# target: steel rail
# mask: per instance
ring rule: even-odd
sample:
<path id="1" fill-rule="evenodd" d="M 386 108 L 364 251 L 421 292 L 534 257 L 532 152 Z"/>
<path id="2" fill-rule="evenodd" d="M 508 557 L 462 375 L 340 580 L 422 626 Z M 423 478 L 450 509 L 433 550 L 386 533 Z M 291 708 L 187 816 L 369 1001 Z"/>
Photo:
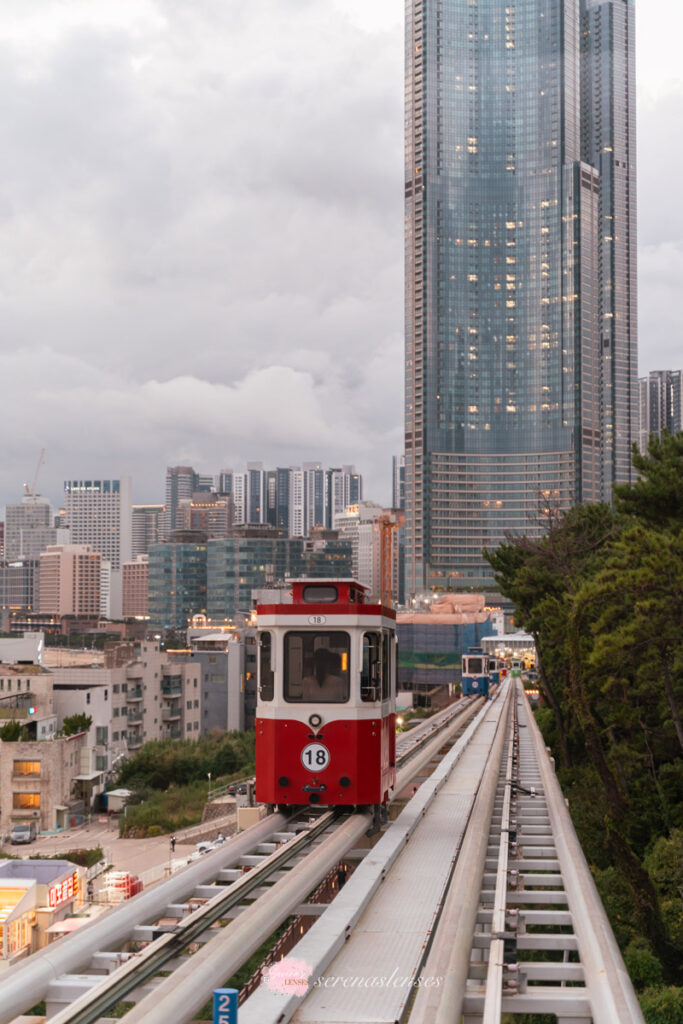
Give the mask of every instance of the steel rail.
<path id="1" fill-rule="evenodd" d="M 227 886 L 206 904 L 182 920 L 175 930 L 154 941 L 146 950 L 131 959 L 98 985 L 96 991 L 85 993 L 67 1008 L 51 1018 L 51 1024 L 87 1024 L 98 1019 L 107 1009 L 164 967 L 166 963 L 176 957 L 191 943 L 197 940 L 213 924 L 223 918 L 273 874 L 281 869 L 314 842 L 333 822 L 336 815 L 333 810 L 325 814 L 308 829 L 299 833 L 267 857 L 262 863 L 239 879 Z"/>
<path id="2" fill-rule="evenodd" d="M 639 1003 L 575 830 L 548 752 L 533 714 L 529 709 L 528 714 L 530 735 L 536 752 L 556 847 L 585 977 L 586 988 L 595 1024 L 645 1024 Z"/>
<path id="3" fill-rule="evenodd" d="M 488 713 L 489 707 L 485 702 L 470 702 L 465 714 L 469 719 L 478 710 L 477 715 L 400 815 L 391 825 L 368 857 L 363 861 L 332 905 L 294 949 L 291 954 L 294 958 L 306 962 L 311 968 L 310 985 L 318 980 L 345 944 L 394 864 L 422 822 L 425 815 L 443 787 Z M 306 997 L 288 992 L 280 995 L 274 992 L 264 993 L 259 990 L 253 994 L 240 1010 L 240 1018 L 251 1024 L 259 1024 L 288 1021 Z M 331 914 L 330 929 L 321 933 L 319 929 Z M 410 764 L 405 770 L 413 769 Z"/>
<path id="4" fill-rule="evenodd" d="M 131 1024 L 141 1020 L 148 1024 L 167 1019 L 172 1007 L 175 1011 L 175 1020 L 191 1020 L 193 1013 L 203 1005 L 211 988 L 220 986 L 295 908 L 310 890 L 364 834 L 371 819 L 370 813 L 354 816 L 323 843 L 326 849 L 319 859 L 317 850 L 268 893 L 266 918 L 260 903 L 242 912 L 239 919 L 215 938 L 125 1016 Z M 422 740 L 417 751 L 413 750 L 399 759 L 401 766 L 397 776 L 396 791 L 400 791 L 435 755 L 444 744 L 445 735 L 461 727 L 461 719 L 471 717 L 481 702 L 467 702 L 466 706 L 447 716 L 446 722 Z M 183 1016 L 179 1017 L 179 993 L 182 989 Z M 72 1016 L 54 1024 L 72 1024 Z M 303 883 L 298 879 L 299 868 L 303 870 Z"/>
<path id="5" fill-rule="evenodd" d="M 482 700 L 478 698 L 474 701 L 468 701 L 442 727 L 424 737 L 421 744 L 416 750 L 412 748 L 399 758 L 395 793 L 398 793 L 430 763 L 438 754 L 445 742 L 449 742 L 452 735 L 482 707 Z"/>
<path id="6" fill-rule="evenodd" d="M 240 858 L 268 839 L 272 834 L 285 828 L 289 820 L 281 813 L 267 818 L 246 830 L 222 847 L 208 854 L 159 885 L 145 891 L 85 925 L 65 939 L 53 943 L 14 967 L 0 977 L 0 1024 L 8 1024 L 34 1003 L 44 998 L 51 983 L 64 974 L 72 973 L 85 963 L 89 962 L 98 950 L 115 948 L 128 939 L 136 926 L 159 918 L 169 904 L 176 902 L 202 885 L 215 879 L 221 871 L 237 863 Z"/>
<path id="7" fill-rule="evenodd" d="M 80 997 L 67 1008 L 51 1019 L 56 1024 L 84 1024 L 98 1019 L 104 1010 L 133 990 L 193 941 L 196 935 L 205 932 L 212 922 L 207 916 L 214 900 L 187 917 L 176 932 L 159 939 L 140 956 L 136 956 Z M 397 776 L 396 792 L 400 791 L 438 752 L 451 735 L 461 727 L 461 720 L 471 718 L 481 701 L 461 701 L 442 713 L 443 719 L 436 727 L 432 724 L 427 734 L 397 758 L 399 769 Z M 282 849 L 251 871 L 240 895 L 234 888 L 235 883 L 228 888 L 237 904 L 249 889 L 257 889 L 265 879 L 263 869 L 272 858 L 285 853 Z M 363 820 L 363 827 L 358 835 L 354 832 L 353 843 L 367 830 L 369 818 L 367 814 L 354 816 Z M 227 896 L 221 896 L 221 910 L 212 920 L 220 919 L 229 908 Z M 269 931 L 260 939 L 255 948 L 271 934 L 277 923 L 271 920 Z M 338 860 L 352 847 L 351 843 L 335 854 Z M 283 864 L 277 863 L 268 874 L 281 868 Z M 154 891 L 159 892 L 169 884 L 165 883 Z M 234 922 L 227 931 L 234 935 Z M 248 956 L 240 949 L 242 961 Z M 172 900 L 163 900 L 162 909 Z M 109 936 L 108 947 L 115 945 Z M 216 941 L 214 937 L 210 944 L 213 949 Z M 290 849 L 293 843 L 287 843 L 286 850 Z M 288 857 L 297 855 L 295 849 Z M 188 892 L 187 884 L 183 891 Z"/>
<path id="8" fill-rule="evenodd" d="M 410 1015 L 410 1024 L 452 1024 L 461 1017 L 469 966 L 471 945 L 477 917 L 490 829 L 499 777 L 501 760 L 513 691 L 512 685 L 507 683 L 504 698 L 505 706 L 475 801 L 469 823 L 455 867 L 431 948 L 423 969 L 426 974 L 444 979 L 440 987 L 419 987 Z"/>
<path id="9" fill-rule="evenodd" d="M 315 886 L 316 882 L 327 874 L 343 856 L 367 831 L 372 814 L 353 814 L 270 891 L 267 900 L 261 899 L 245 909 L 230 926 L 220 931 L 215 937 L 140 1001 L 124 1018 L 130 1024 L 179 1024 L 192 1020 L 214 989 L 220 987 L 271 934 L 276 926 L 294 911 Z"/>
<path id="10" fill-rule="evenodd" d="M 513 701 L 512 710 L 512 718 L 509 728 L 509 737 L 505 762 L 505 780 L 498 855 L 498 863 L 493 911 L 483 1018 L 482 1024 L 499 1024 L 502 1010 L 502 989 L 504 962 L 504 939 L 507 902 L 510 814 L 512 791 L 515 735 L 516 729 L 516 705 Z"/>
<path id="11" fill-rule="evenodd" d="M 434 736 L 448 728 L 452 720 L 456 717 L 465 709 L 476 703 L 465 698 L 459 700 L 434 716 L 424 720 L 421 724 L 410 731 L 402 733 L 397 741 L 397 747 L 401 747 L 401 763 L 405 763 L 428 737 Z"/>

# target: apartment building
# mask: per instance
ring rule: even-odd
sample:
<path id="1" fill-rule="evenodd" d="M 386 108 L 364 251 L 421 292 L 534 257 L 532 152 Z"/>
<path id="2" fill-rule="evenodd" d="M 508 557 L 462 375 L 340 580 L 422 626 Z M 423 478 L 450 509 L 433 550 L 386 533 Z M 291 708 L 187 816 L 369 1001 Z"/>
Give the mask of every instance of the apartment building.
<path id="1" fill-rule="evenodd" d="M 101 590 L 102 556 L 87 544 L 50 545 L 40 557 L 39 613 L 60 616 L 91 616 L 99 618 L 101 602 Z"/>

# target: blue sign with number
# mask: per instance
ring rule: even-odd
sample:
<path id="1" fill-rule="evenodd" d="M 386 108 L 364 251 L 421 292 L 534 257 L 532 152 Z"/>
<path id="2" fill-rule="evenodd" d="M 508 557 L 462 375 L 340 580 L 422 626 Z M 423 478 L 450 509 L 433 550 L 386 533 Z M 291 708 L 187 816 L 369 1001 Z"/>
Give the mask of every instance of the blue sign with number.
<path id="1" fill-rule="evenodd" d="M 225 988 L 214 990 L 213 1007 L 213 1024 L 237 1024 L 238 1016 L 238 990 Z"/>

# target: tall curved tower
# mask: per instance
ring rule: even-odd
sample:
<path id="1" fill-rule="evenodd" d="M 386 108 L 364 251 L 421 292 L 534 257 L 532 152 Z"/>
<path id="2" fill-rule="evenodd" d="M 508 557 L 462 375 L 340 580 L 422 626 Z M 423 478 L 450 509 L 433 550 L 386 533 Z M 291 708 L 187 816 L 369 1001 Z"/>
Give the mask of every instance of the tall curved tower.
<path id="1" fill-rule="evenodd" d="M 609 500 L 613 483 L 630 479 L 630 445 L 635 436 L 637 370 L 634 25 L 633 0 L 408 0 L 406 7 L 406 162 L 405 166 L 406 336 L 405 400 L 406 592 L 488 587 L 493 581 L 481 549 L 499 544 L 506 531 L 538 535 L 546 509 L 565 509 L 579 501 Z"/>

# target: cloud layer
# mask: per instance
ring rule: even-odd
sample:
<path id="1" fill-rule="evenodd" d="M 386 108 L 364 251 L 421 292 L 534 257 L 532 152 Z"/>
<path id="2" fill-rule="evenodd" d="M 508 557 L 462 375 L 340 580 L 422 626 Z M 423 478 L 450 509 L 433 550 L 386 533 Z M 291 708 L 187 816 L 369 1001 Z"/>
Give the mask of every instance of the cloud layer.
<path id="1" fill-rule="evenodd" d="M 5 159 L 0 178 L 0 341 L 7 388 L 0 500 L 16 500 L 43 444 L 48 450 L 40 488 L 58 500 L 63 476 L 133 472 L 136 501 L 159 499 L 166 464 L 190 460 L 205 472 L 257 458 L 281 465 L 308 459 L 354 462 L 386 492 L 390 455 L 401 448 L 402 298 L 401 178 L 402 60 L 400 23 L 383 30 L 365 26 L 356 11 L 305 0 L 264 0 L 248 5 L 209 0 L 194 5 L 148 0 L 102 5 L 18 1 L 0 12 L 0 87 L 6 100 L 0 143 Z"/>
<path id="2" fill-rule="evenodd" d="M 165 465 L 190 462 L 205 473 L 259 458 L 274 466 L 318 458 L 329 464 L 353 461 L 372 483 L 369 496 L 388 501 L 390 456 L 402 448 L 402 293 L 403 5 L 396 0 L 196 0 L 125 0 L 94 4 L 81 0 L 5 0 L 0 10 L 0 151 L 0 345 L 4 383 L 0 502 L 17 500 L 43 446 L 48 450 L 39 488 L 58 502 L 64 477 L 133 474 L 135 501 L 161 500 Z M 671 125 L 681 123 L 683 96 L 679 83 L 658 79 L 658 88 L 643 93 L 640 124 L 641 371 L 680 364 L 683 216 L 675 173 L 680 137 L 672 137 Z M 656 19 L 658 0 L 639 17 Z"/>

